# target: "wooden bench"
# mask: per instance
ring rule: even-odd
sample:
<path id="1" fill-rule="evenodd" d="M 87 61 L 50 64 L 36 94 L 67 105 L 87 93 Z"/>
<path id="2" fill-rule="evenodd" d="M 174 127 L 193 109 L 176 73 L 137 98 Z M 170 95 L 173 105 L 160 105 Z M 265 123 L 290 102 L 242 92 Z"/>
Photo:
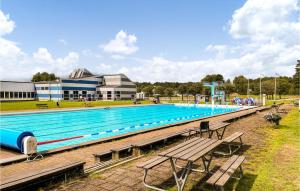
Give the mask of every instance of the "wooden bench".
<path id="1" fill-rule="evenodd" d="M 67 178 L 83 175 L 84 171 L 84 166 L 85 162 L 79 161 L 81 162 L 75 162 L 64 165 L 58 165 L 55 167 L 44 169 L 37 171 L 29 171 L 21 175 L 15 175 L 15 176 L 4 179 L 1 180 L 0 189 L 1 191 L 16 190 L 37 190 L 38 187 L 45 186 L 52 182 L 57 182 L 62 180 L 66 182 Z"/>
<path id="2" fill-rule="evenodd" d="M 168 157 L 158 156 L 156 157 L 151 159 L 145 162 L 141 163 L 137 165 L 138 168 L 142 168 L 144 170 L 143 183 L 146 187 L 152 189 L 160 191 L 164 191 L 163 189 L 153 186 L 152 186 L 147 183 L 146 182 L 147 175 L 148 171 L 149 170 L 155 167 L 168 160 L 169 159 Z"/>
<path id="3" fill-rule="evenodd" d="M 141 155 L 141 148 L 145 147 L 150 145 L 151 146 L 156 143 L 160 142 L 164 142 L 165 143 L 168 139 L 173 138 L 179 136 L 180 136 L 184 133 L 181 131 L 179 132 L 171 133 L 164 135 L 156 137 L 154 137 L 150 139 L 143 140 L 136 143 L 132 144 L 133 148 L 133 153 L 136 157 L 137 156 Z"/>
<path id="4" fill-rule="evenodd" d="M 95 158 L 96 163 L 97 162 L 102 162 L 106 160 L 101 160 L 107 156 L 111 156 L 109 158 L 113 160 L 119 160 L 120 158 L 120 152 L 128 150 L 131 150 L 132 149 L 132 145 L 130 144 L 124 144 L 126 145 L 122 145 L 118 147 L 113 148 L 109 150 L 105 150 L 101 152 L 93 154 Z"/>
<path id="5" fill-rule="evenodd" d="M 104 158 L 107 156 L 109 156 L 109 159 L 112 159 L 112 151 L 110 150 L 106 150 L 98 153 L 93 154 L 95 159 L 95 162 L 102 162 L 107 160 L 103 159 Z"/>
<path id="6" fill-rule="evenodd" d="M 112 159 L 115 160 L 119 160 L 120 158 L 120 152 L 128 150 L 126 151 L 130 151 L 132 148 L 131 144 L 127 144 L 129 145 L 123 145 L 120 147 L 115 148 L 111 149 L 112 153 Z"/>
<path id="7" fill-rule="evenodd" d="M 223 138 L 223 143 L 224 145 L 228 145 L 229 151 L 228 153 L 223 152 L 219 151 L 217 151 L 214 153 L 220 154 L 225 156 L 227 155 L 231 155 L 242 147 L 243 144 L 242 139 L 242 135 L 245 133 L 241 132 L 236 132 L 232 134 L 224 139 Z M 238 143 L 234 142 L 237 138 L 239 141 Z"/>
<path id="8" fill-rule="evenodd" d="M 48 104 L 36 104 L 36 107 L 40 109 L 47 109 L 48 108 Z"/>
<path id="9" fill-rule="evenodd" d="M 230 178 L 235 178 L 239 179 L 243 176 L 242 163 L 244 162 L 245 158 L 244 156 L 233 155 L 229 160 L 212 175 L 206 182 L 206 183 L 219 188 L 223 191 L 224 190 L 224 186 Z M 233 175 L 236 171 L 239 167 L 239 177 L 234 177 Z"/>

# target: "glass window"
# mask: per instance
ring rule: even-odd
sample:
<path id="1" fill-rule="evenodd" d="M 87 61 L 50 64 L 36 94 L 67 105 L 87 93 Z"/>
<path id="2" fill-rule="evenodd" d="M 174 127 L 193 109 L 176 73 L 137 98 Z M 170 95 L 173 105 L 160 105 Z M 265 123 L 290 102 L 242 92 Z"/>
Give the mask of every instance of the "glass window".
<path id="1" fill-rule="evenodd" d="M 5 98 L 9 98 L 9 92 L 5 92 Z"/>
<path id="2" fill-rule="evenodd" d="M 26 98 L 26 92 L 23 92 L 23 98 Z"/>
<path id="3" fill-rule="evenodd" d="M 14 98 L 18 98 L 19 96 L 18 97 L 18 92 L 14 92 Z"/>
<path id="4" fill-rule="evenodd" d="M 45 87 L 45 90 L 48 90 L 49 88 L 50 87 Z"/>
<path id="5" fill-rule="evenodd" d="M 10 98 L 13 98 L 14 97 L 13 93 L 15 92 L 10 92 Z"/>
<path id="6" fill-rule="evenodd" d="M 111 91 L 107 91 L 107 99 L 111 99 Z"/>
<path id="7" fill-rule="evenodd" d="M 4 92 L 2 90 L 0 93 L 0 98 L 4 98 Z"/>
<path id="8" fill-rule="evenodd" d="M 45 87 L 41 87 L 41 90 L 45 90 Z"/>
<path id="9" fill-rule="evenodd" d="M 19 98 L 22 98 L 22 92 L 19 92 Z"/>
<path id="10" fill-rule="evenodd" d="M 31 92 L 31 98 L 34 98 L 35 97 L 35 93 L 33 92 Z"/>

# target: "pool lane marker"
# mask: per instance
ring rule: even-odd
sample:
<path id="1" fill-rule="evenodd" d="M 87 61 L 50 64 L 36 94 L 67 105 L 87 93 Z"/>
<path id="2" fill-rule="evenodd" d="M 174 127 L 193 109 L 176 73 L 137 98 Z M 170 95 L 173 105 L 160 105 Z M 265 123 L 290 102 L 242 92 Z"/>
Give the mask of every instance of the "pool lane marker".
<path id="1" fill-rule="evenodd" d="M 85 138 L 93 136 L 100 135 L 113 132 L 118 132 L 123 130 L 127 130 L 135 128 L 143 127 L 144 126 L 148 126 L 152 124 L 158 124 L 171 121 L 176 121 L 184 119 L 189 119 L 195 117 L 202 116 L 199 114 L 194 114 L 194 115 L 182 117 L 178 117 L 165 120 L 163 120 L 155 122 L 150 122 L 142 124 L 140 124 L 124 128 L 122 128 L 111 130 L 103 131 L 90 134 L 83 135 L 66 138 L 59 139 L 53 140 L 44 141 L 36 143 L 39 145 L 43 145 L 48 144 L 65 141 L 74 139 Z"/>

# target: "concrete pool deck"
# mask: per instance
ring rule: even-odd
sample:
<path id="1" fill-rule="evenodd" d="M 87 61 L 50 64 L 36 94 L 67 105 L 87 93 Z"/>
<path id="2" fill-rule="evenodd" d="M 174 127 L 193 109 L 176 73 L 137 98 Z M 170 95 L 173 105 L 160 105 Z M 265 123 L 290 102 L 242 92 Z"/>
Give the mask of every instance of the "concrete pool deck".
<path id="1" fill-rule="evenodd" d="M 97 144 L 80 148 L 81 149 L 76 149 L 47 156 L 43 160 L 39 160 L 31 162 L 21 162 L 0 167 L 0 175 L 1 173 L 0 181 L 9 177 L 14 176 L 17 174 L 23 174 L 29 171 L 33 171 L 42 169 L 58 163 L 63 164 L 81 160 L 86 162 L 86 166 L 90 166 L 94 164 L 94 158 L 93 154 L 106 150 L 108 148 L 116 147 L 130 142 L 142 140 L 159 135 L 167 134 L 169 133 L 176 132 L 187 129 L 191 127 L 198 126 L 198 121 L 185 124 L 157 130 L 140 134 L 135 135 L 122 139 L 114 141 Z M 208 118 L 212 121 L 221 120 L 227 118 L 231 115 L 235 115 L 237 113 L 231 113 L 220 116 Z M 0 156 L 12 156 L 16 154 L 10 151 L 2 150 L 0 152 Z M 247 112 L 248 110 L 237 111 L 240 112 Z"/>

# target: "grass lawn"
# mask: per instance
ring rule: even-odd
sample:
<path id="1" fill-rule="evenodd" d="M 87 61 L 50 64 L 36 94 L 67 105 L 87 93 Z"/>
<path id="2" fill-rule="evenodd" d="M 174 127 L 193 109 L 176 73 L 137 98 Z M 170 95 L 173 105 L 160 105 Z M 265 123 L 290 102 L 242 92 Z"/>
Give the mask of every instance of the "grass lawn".
<path id="1" fill-rule="evenodd" d="M 249 153 L 246 152 L 247 160 L 245 164 L 246 169 L 244 172 L 245 176 L 239 182 L 236 186 L 236 190 L 250 190 L 261 191 L 286 190 L 284 191 L 300 190 L 300 117 L 298 109 L 294 108 L 291 112 L 282 119 L 281 124 L 278 128 L 272 128 L 264 129 L 266 135 L 268 135 L 266 144 L 262 150 L 258 152 L 254 152 L 250 149 Z"/>
<path id="2" fill-rule="evenodd" d="M 48 104 L 48 107 L 51 108 L 59 108 L 56 106 L 56 102 L 50 101 L 25 101 L 21 102 L 1 102 L 0 105 L 0 110 L 3 111 L 7 111 L 26 110 L 30 110 L 37 109 L 36 106 L 36 104 L 40 103 L 44 104 Z M 127 101 L 96 101 L 88 102 L 93 106 L 105 106 L 124 105 L 133 105 L 133 102 L 129 100 L 125 100 Z M 84 107 L 84 102 L 72 101 L 61 101 L 60 104 L 60 108 L 67 108 Z M 142 104 L 146 104 L 150 103 L 150 101 L 142 101 Z"/>

